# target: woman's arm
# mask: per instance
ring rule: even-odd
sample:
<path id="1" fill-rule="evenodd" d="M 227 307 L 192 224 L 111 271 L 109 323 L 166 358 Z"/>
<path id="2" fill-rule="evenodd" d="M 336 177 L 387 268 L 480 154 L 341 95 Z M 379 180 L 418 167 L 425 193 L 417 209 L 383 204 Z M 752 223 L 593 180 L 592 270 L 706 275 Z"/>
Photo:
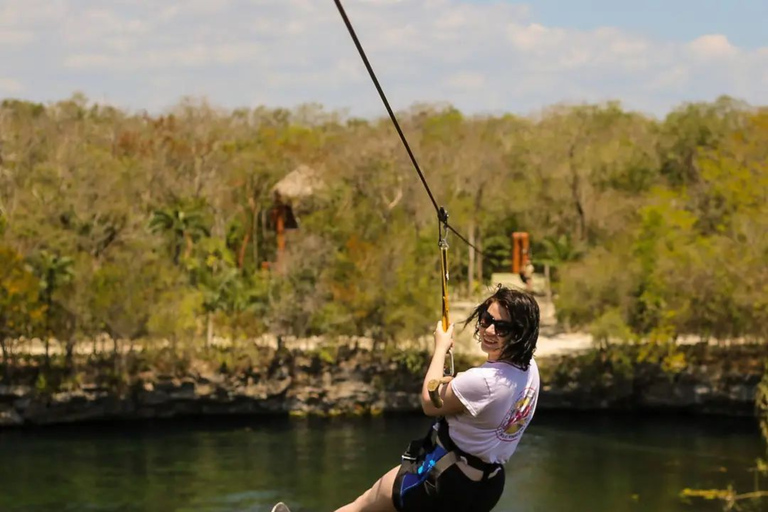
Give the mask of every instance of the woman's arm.
<path id="1" fill-rule="evenodd" d="M 450 325 L 447 331 L 443 331 L 441 322 L 439 322 L 434 333 L 435 337 L 435 345 L 433 355 L 422 385 L 421 399 L 422 409 L 427 416 L 437 416 L 454 415 L 459 414 L 465 411 L 465 407 L 452 391 L 450 382 L 440 385 L 439 394 L 442 398 L 443 404 L 441 408 L 437 408 L 432 402 L 429 396 L 428 387 L 429 380 L 440 380 L 443 376 L 443 370 L 446 356 L 449 350 L 453 345 L 453 334 L 454 324 Z"/>

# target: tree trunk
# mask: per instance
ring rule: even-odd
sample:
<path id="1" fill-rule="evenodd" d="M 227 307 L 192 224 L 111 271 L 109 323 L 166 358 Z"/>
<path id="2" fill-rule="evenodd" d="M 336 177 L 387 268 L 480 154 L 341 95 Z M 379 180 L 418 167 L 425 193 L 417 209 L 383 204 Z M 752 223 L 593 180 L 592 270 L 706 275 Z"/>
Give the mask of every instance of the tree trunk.
<path id="1" fill-rule="evenodd" d="M 120 342 L 118 336 L 113 336 L 113 367 L 116 375 L 120 375 L 122 372 L 122 360 L 120 352 Z"/>
<path id="2" fill-rule="evenodd" d="M 243 268 L 245 256 L 247 248 L 251 234 L 251 230 L 247 230 L 243 238 L 239 252 L 238 259 L 238 268 L 241 269 Z"/>
<path id="3" fill-rule="evenodd" d="M 483 265 L 483 259 L 482 255 L 477 258 L 477 273 L 478 279 L 481 283 L 484 282 Z M 476 241 L 476 247 L 482 252 L 483 249 L 481 233 L 478 231 Z"/>
<path id="4" fill-rule="evenodd" d="M 178 266 L 180 261 L 182 244 L 179 242 L 175 242 L 173 248 L 173 260 L 174 266 Z"/>
<path id="5" fill-rule="evenodd" d="M 242 269 L 243 267 L 248 244 L 252 238 L 254 246 L 255 246 L 257 240 L 255 235 L 257 218 L 255 201 L 251 198 L 249 198 L 249 208 L 251 213 L 250 218 L 251 224 L 250 229 L 246 229 L 241 245 L 238 258 L 238 268 Z M 256 250 L 254 250 L 254 265 L 258 264 L 255 258 L 256 256 Z"/>
<path id="6" fill-rule="evenodd" d="M 474 248 L 470 246 L 468 249 L 468 285 L 467 296 L 470 297 L 473 295 L 474 289 L 475 265 L 475 252 Z M 468 229 L 468 240 L 470 244 L 475 245 L 475 225 L 474 219 L 470 221 Z"/>
<path id="7" fill-rule="evenodd" d="M 208 349 L 211 344 L 213 336 L 213 316 L 212 312 L 207 312 L 207 328 L 206 341 L 205 348 Z"/>
<path id="8" fill-rule="evenodd" d="M 252 214 L 252 254 L 255 268 L 260 268 L 259 253 L 258 243 L 259 241 L 258 234 L 259 222 L 261 214 L 259 210 L 254 207 Z"/>
<path id="9" fill-rule="evenodd" d="M 483 258 L 482 254 L 476 254 L 474 249 L 470 246 L 469 251 L 470 256 L 469 261 L 470 275 L 469 279 L 470 295 L 475 291 L 473 285 L 476 277 L 478 283 L 483 284 L 484 280 L 482 262 Z M 476 219 L 473 215 L 470 222 L 469 237 L 469 241 L 482 253 L 481 236 L 477 226 Z M 483 179 L 477 186 L 474 201 L 475 213 L 481 211 L 483 193 L 486 187 L 487 181 Z"/>
<path id="10" fill-rule="evenodd" d="M 184 255 L 185 259 L 190 257 L 192 252 L 193 247 L 193 243 L 191 235 L 187 233 L 184 238 L 185 238 L 185 250 Z"/>
<path id="11" fill-rule="evenodd" d="M 5 337 L 2 335 L 0 335 L 0 350 L 2 354 L 2 375 L 6 380 L 8 377 L 8 350 Z"/>
<path id="12" fill-rule="evenodd" d="M 50 317 L 53 306 L 52 296 L 55 280 L 55 276 L 50 269 L 47 273 L 47 281 L 49 284 L 47 288 L 45 300 L 46 305 L 45 322 L 45 334 L 44 347 L 45 351 L 44 366 L 46 370 L 50 370 L 50 336 L 51 332 L 50 325 Z"/>
<path id="13" fill-rule="evenodd" d="M 66 370 L 70 373 L 74 372 L 73 358 L 73 354 L 75 343 L 74 339 L 70 338 L 66 343 L 65 354 L 65 366 Z"/>
<path id="14" fill-rule="evenodd" d="M 586 238 L 587 232 L 586 225 L 586 217 L 581 198 L 581 194 L 580 177 L 573 163 L 573 158 L 575 150 L 575 147 L 571 147 L 569 154 L 569 169 L 571 173 L 571 193 L 577 213 L 579 222 L 578 226 L 579 237 L 583 242 Z"/>
<path id="15" fill-rule="evenodd" d="M 544 269 L 545 274 L 546 290 L 546 295 L 547 301 L 551 304 L 553 300 L 552 293 L 551 285 L 550 266 L 549 264 L 545 264 Z"/>
<path id="16" fill-rule="evenodd" d="M 261 218 L 261 223 L 262 243 L 266 237 L 267 229 L 267 218 L 268 216 L 267 212 L 262 212 L 260 216 Z M 270 256 L 270 252 L 267 249 L 267 245 L 265 242 L 264 250 L 264 254 L 263 258 L 266 262 Z"/>

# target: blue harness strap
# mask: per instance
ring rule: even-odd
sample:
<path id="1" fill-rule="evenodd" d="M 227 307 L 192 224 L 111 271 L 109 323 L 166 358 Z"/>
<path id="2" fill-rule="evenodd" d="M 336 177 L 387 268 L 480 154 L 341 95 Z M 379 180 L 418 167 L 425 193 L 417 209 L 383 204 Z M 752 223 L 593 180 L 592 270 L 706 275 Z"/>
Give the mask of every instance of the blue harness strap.
<path id="1" fill-rule="evenodd" d="M 422 463 L 417 467 L 415 472 L 405 472 L 400 484 L 399 502 L 402 508 L 404 505 L 403 500 L 406 493 L 412 488 L 420 486 L 426 481 L 435 465 L 440 459 L 448 453 L 442 446 L 436 445 L 432 451 L 428 453 Z"/>
<path id="2" fill-rule="evenodd" d="M 393 487 L 393 503 L 398 511 L 406 510 L 405 498 L 412 490 L 423 486 L 428 496 L 436 495 L 439 477 L 445 471 L 460 460 L 472 467 L 483 472 L 483 481 L 496 474 L 502 465 L 494 463 L 487 463 L 474 456 L 469 454 L 458 448 L 450 437 L 446 420 L 442 418 L 433 424 L 425 437 L 411 442 L 402 457 L 402 462 Z"/>

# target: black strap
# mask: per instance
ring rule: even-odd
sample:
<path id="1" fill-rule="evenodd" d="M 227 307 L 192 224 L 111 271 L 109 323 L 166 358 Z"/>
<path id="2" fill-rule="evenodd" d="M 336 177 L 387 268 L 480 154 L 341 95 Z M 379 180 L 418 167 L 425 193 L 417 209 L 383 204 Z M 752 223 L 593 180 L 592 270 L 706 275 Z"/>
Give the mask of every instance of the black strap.
<path id="1" fill-rule="evenodd" d="M 489 463 L 484 461 L 478 457 L 461 450 L 450 437 L 448 422 L 444 417 L 439 419 L 438 437 L 441 443 L 449 452 L 453 452 L 457 454 L 457 459 L 462 458 L 466 461 L 468 465 L 478 470 L 483 472 L 483 480 L 485 480 L 502 466 L 500 463 Z"/>
<path id="2" fill-rule="evenodd" d="M 428 473 L 426 481 L 428 494 L 437 490 L 440 475 L 452 466 L 462 460 L 475 469 L 483 472 L 482 480 L 484 481 L 495 475 L 503 466 L 497 463 L 486 463 L 479 458 L 460 449 L 450 437 L 448 424 L 445 418 L 440 418 L 437 422 L 432 424 L 426 436 L 411 442 L 402 456 L 401 466 L 396 476 L 393 488 L 393 501 L 397 510 L 401 510 L 402 500 L 402 483 L 406 473 L 417 473 L 419 468 L 422 464 L 427 453 L 431 453 L 438 443 L 448 452 L 437 460 Z"/>

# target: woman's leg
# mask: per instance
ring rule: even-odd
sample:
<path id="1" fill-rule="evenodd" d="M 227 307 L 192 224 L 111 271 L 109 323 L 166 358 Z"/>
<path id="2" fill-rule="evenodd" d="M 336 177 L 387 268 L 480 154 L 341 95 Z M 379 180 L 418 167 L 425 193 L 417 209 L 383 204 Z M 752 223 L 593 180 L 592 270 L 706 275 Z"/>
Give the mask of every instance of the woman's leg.
<path id="1" fill-rule="evenodd" d="M 339 508 L 336 512 L 396 512 L 392 499 L 394 481 L 400 467 L 399 465 L 388 472 L 383 476 L 367 491 L 353 502 L 343 507 Z"/>

